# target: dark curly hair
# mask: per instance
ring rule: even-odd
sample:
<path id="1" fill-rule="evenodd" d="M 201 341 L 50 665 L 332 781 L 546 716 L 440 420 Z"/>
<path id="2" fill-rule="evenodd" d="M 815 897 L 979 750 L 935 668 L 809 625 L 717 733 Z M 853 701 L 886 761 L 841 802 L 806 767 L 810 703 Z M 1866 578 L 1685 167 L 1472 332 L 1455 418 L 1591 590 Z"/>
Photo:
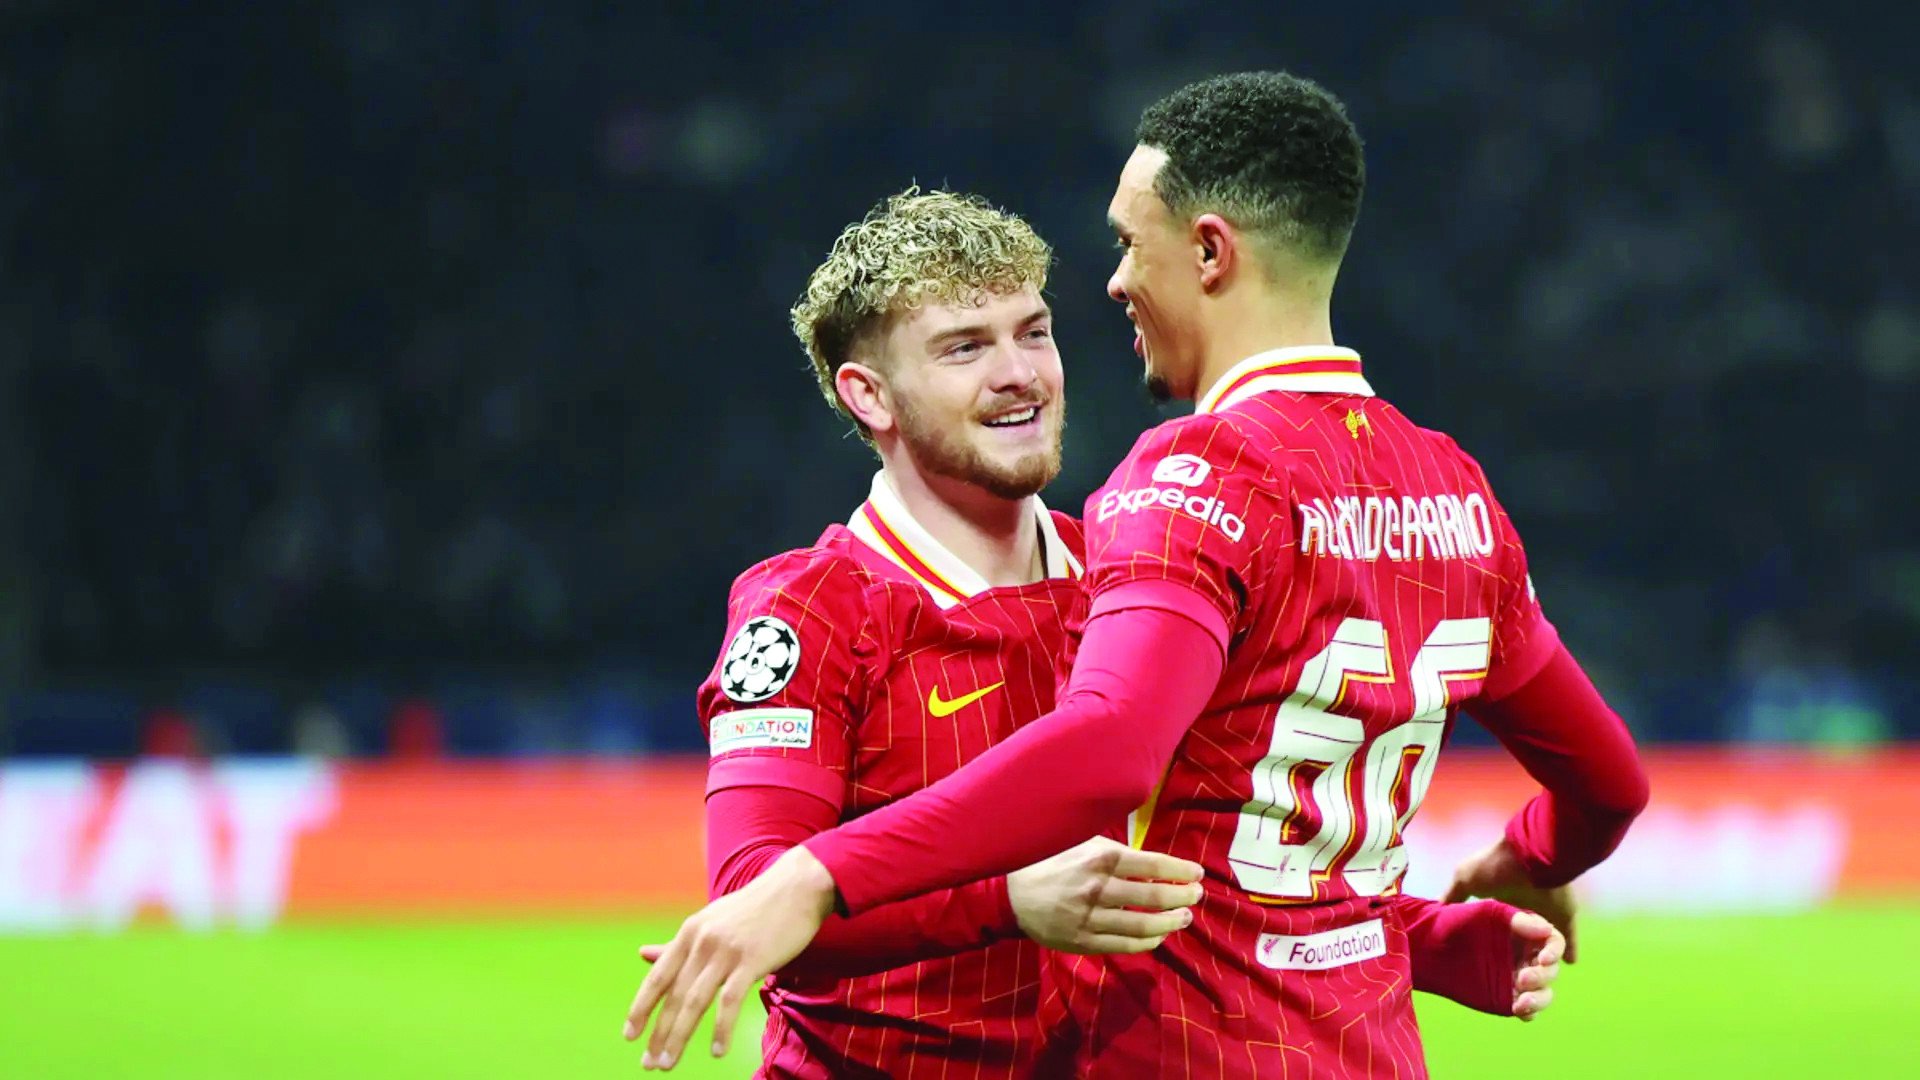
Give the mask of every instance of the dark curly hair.
<path id="1" fill-rule="evenodd" d="M 1308 260 L 1337 262 L 1344 253 L 1358 216 L 1365 178 L 1361 139 L 1339 99 L 1313 81 L 1283 72 L 1248 72 L 1213 77 L 1179 89 L 1145 109 L 1137 131 L 1138 143 L 1164 151 L 1168 158 L 1155 179 L 1155 191 L 1178 219 L 1217 212 L 1242 229 L 1270 237 Z"/>

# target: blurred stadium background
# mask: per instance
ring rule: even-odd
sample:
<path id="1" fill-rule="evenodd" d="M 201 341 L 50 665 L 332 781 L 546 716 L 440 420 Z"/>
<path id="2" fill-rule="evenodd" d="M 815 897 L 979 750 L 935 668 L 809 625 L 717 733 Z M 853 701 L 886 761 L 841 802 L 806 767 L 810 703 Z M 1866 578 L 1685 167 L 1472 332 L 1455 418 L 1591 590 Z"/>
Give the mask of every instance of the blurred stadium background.
<path id="1" fill-rule="evenodd" d="M 1442 5 L 988 4 L 974 13 L 861 3 L 727 13 L 646 5 L 324 3 L 144 15 L 78 0 L 21 0 L 0 16 L 0 757 L 0 1076 L 592 1076 L 638 1070 L 614 1031 L 642 970 L 632 953 L 700 899 L 700 740 L 690 696 L 718 646 L 730 578 L 767 553 L 806 543 L 861 499 L 873 463 L 817 399 L 784 311 L 840 226 L 909 181 L 975 190 L 1029 217 L 1060 250 L 1053 290 L 1075 407 L 1055 506 L 1075 508 L 1156 414 L 1137 389 L 1124 321 L 1100 291 L 1113 258 L 1101 216 L 1140 105 L 1186 80 L 1225 69 L 1284 66 L 1322 79 L 1347 100 L 1369 142 L 1370 195 L 1337 303 L 1339 329 L 1387 397 L 1480 455 L 1525 535 L 1553 618 L 1650 750 L 1656 802 L 1620 854 L 1591 880 L 1584 952 L 1544 1022 L 1526 1027 L 1422 1003 L 1436 1075 L 1885 1076 L 1920 1066 L 1908 1018 L 1920 931 L 1920 511 L 1920 80 L 1917 9 L 1798 4 L 1468 3 Z M 1461 850 L 1488 839 L 1524 782 L 1464 724 L 1417 829 L 1414 891 L 1433 892 Z M 743 1053 L 710 1074 L 746 1075 Z"/>

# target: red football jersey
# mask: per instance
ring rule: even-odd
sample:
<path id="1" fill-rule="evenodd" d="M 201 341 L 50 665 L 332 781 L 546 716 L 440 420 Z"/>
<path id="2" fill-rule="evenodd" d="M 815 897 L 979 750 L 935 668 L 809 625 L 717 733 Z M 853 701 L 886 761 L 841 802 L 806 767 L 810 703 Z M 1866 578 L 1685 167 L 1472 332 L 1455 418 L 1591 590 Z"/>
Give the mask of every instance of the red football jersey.
<path id="1" fill-rule="evenodd" d="M 848 820 L 929 786 L 1053 707 L 1060 650 L 1085 612 L 1080 524 L 1033 501 L 1048 578 L 1028 586 L 994 588 L 917 525 L 882 474 L 848 525 L 829 528 L 815 545 L 759 564 L 737 579 L 729 600 L 729 643 L 699 694 L 699 711 L 712 743 L 709 792 L 731 786 L 775 784 L 828 799 Z M 1042 948 L 1022 937 L 875 975 L 841 979 L 774 978 L 762 993 L 770 1018 L 763 1041 L 763 1077 L 1010 1078 L 1032 1076 L 1042 1033 L 1039 1011 Z"/>
<path id="2" fill-rule="evenodd" d="M 1141 579 L 1177 582 L 1218 613 L 1230 632 L 1225 670 L 1212 700 L 1184 738 L 1152 802 L 1135 816 L 1134 842 L 1204 864 L 1207 891 L 1193 924 L 1149 956 L 1061 959 L 1060 992 L 1078 1038 L 1084 1074 L 1099 1077 L 1424 1077 L 1404 936 L 1384 911 L 1408 864 L 1401 834 L 1419 807 L 1455 709 L 1490 687 L 1517 687 L 1553 655 L 1558 639 L 1533 597 L 1521 544 L 1476 463 L 1444 435 L 1420 428 L 1372 393 L 1351 350 L 1321 347 L 1266 352 L 1239 365 L 1199 402 L 1196 413 L 1149 430 L 1086 506 L 1088 585 L 1095 614 L 1105 591 Z"/>

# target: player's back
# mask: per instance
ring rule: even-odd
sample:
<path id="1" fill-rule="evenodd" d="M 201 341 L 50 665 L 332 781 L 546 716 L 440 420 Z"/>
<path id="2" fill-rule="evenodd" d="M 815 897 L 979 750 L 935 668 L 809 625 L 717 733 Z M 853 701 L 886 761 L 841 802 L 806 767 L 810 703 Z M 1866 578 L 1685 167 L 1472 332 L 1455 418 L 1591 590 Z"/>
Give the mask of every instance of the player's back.
<path id="1" fill-rule="evenodd" d="M 1224 1076 L 1423 1076 L 1403 937 L 1378 898 L 1396 891 L 1407 862 L 1401 837 L 1428 786 L 1452 709 L 1479 692 L 1492 666 L 1522 669 L 1552 636 L 1532 605 L 1517 542 L 1478 467 L 1446 437 L 1420 428 L 1369 390 L 1350 352 L 1324 358 L 1289 356 L 1225 383 L 1200 412 L 1151 431 L 1088 505 L 1089 575 L 1097 613 L 1102 592 L 1141 578 L 1178 582 L 1207 599 L 1227 624 L 1229 649 L 1218 690 L 1179 748 L 1153 803 L 1135 816 L 1133 841 L 1204 864 L 1208 891 L 1193 925 L 1151 957 L 1078 964 L 1065 985 L 1096 1076 L 1153 1070 Z"/>

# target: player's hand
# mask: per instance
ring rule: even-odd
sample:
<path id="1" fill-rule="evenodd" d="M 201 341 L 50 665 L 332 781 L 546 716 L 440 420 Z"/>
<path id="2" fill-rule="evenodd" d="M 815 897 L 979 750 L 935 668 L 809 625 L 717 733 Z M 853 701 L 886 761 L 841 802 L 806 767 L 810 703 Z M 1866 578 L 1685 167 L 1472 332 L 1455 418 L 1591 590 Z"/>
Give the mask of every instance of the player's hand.
<path id="1" fill-rule="evenodd" d="M 739 1011 L 748 993 L 774 971 L 789 963 L 805 949 L 832 910 L 836 891 L 830 873 L 803 846 L 785 852 L 767 871 L 739 890 L 717 899 L 687 919 L 671 941 L 662 949 L 634 999 L 622 1033 L 627 1042 L 638 1038 L 652 1015 L 654 1025 L 642 1063 L 644 1068 L 670 1069 L 676 1064 L 702 1015 L 718 994 L 712 1053 L 721 1057 L 729 1046 Z"/>
<path id="2" fill-rule="evenodd" d="M 1156 948 L 1171 934 L 1192 923 L 1192 906 L 1200 900 L 1202 866 L 1161 853 L 1136 850 L 1111 839 L 1096 837 L 1050 858 L 1008 875 L 1008 892 L 1022 933 L 1047 948 L 1082 954 L 1142 953 Z"/>
<path id="3" fill-rule="evenodd" d="M 1566 940 L 1559 930 L 1539 914 L 1528 911 L 1517 911 L 1510 922 L 1515 974 L 1514 985 L 1513 1015 L 1523 1021 L 1530 1021 L 1551 1005 L 1553 997 L 1552 985 L 1559 975 L 1559 963 L 1566 946 Z"/>
<path id="4" fill-rule="evenodd" d="M 1565 936 L 1565 962 L 1576 961 L 1575 913 L 1576 905 L 1572 887 L 1541 888 L 1532 884 L 1517 856 L 1503 837 L 1485 850 L 1462 861 L 1456 869 L 1450 888 L 1443 899 L 1451 903 L 1477 897 L 1496 899 L 1537 913 Z"/>

